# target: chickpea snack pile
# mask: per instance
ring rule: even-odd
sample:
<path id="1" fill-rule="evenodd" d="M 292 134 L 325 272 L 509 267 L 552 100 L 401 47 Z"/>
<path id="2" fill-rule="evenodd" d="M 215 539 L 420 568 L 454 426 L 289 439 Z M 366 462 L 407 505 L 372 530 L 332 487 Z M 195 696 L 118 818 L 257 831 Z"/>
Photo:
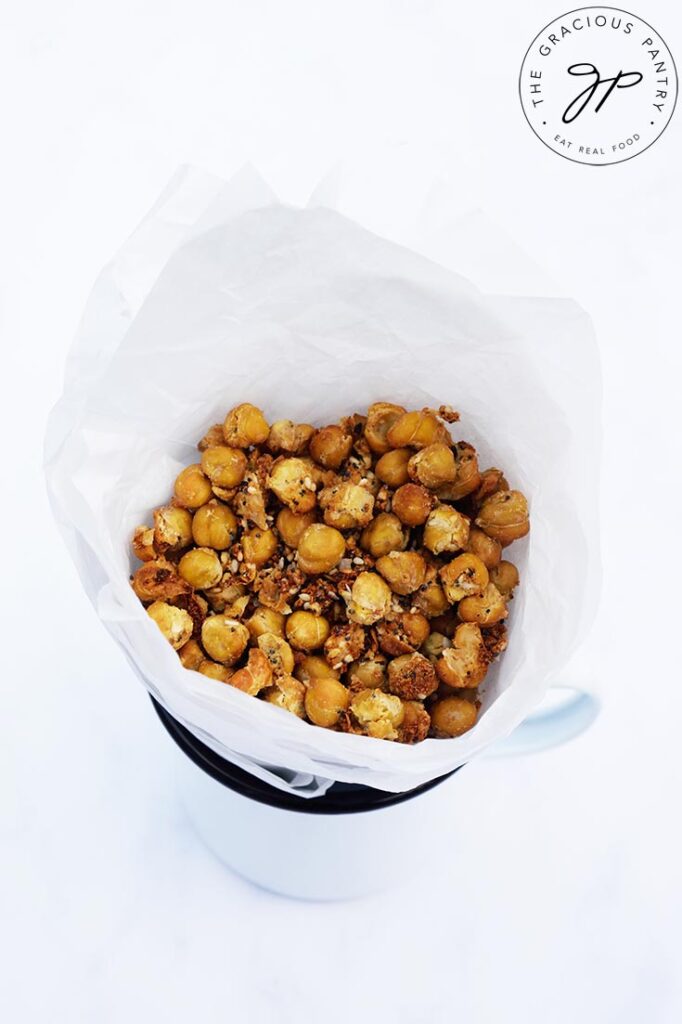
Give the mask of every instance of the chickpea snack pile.
<path id="1" fill-rule="evenodd" d="M 185 667 L 281 708 L 318 727 L 404 743 L 458 736 L 473 727 L 479 714 L 481 689 L 492 661 L 508 646 L 505 621 L 520 575 L 504 549 L 529 532 L 528 504 L 497 468 L 481 469 L 473 445 L 452 439 L 449 426 L 460 418 L 449 406 L 411 411 L 390 402 L 375 402 L 364 415 L 354 414 L 320 428 L 283 419 L 269 425 L 262 411 L 248 402 L 235 407 L 198 442 L 199 460 L 179 472 L 169 502 L 153 511 L 153 524 L 136 527 L 131 548 L 142 564 L 131 577 L 135 593 Z"/>

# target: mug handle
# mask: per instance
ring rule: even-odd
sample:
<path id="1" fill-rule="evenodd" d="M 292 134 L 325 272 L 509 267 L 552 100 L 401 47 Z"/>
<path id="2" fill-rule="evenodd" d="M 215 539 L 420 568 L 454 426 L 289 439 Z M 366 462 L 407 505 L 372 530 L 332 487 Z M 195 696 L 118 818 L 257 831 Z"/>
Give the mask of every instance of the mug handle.
<path id="1" fill-rule="evenodd" d="M 562 682 L 551 685 L 550 691 L 565 691 L 564 698 L 546 707 L 542 705 L 527 718 L 506 738 L 494 744 L 487 752 L 487 756 L 496 757 L 514 756 L 536 753 L 562 744 L 576 737 L 584 731 L 593 723 L 600 711 L 600 703 L 594 694 L 577 685 Z"/>

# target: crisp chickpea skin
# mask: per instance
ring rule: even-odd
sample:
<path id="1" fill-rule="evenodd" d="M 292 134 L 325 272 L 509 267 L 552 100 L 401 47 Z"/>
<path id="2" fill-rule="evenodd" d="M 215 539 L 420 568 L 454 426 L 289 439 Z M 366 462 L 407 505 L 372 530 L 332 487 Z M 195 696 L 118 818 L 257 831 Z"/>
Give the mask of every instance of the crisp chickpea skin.
<path id="1" fill-rule="evenodd" d="M 342 716 L 348 707 L 350 699 L 350 692 L 336 679 L 330 676 L 325 678 L 313 678 L 308 685 L 305 697 L 305 710 L 308 717 L 313 724 L 326 728 L 333 728 L 338 726 Z"/>
<path id="2" fill-rule="evenodd" d="M 184 667 L 191 670 L 197 670 L 199 666 L 205 659 L 205 655 L 197 641 L 190 639 L 178 650 L 179 657 Z"/>
<path id="3" fill-rule="evenodd" d="M 325 468 L 335 470 L 340 468 L 342 464 L 348 457 L 352 449 L 353 441 L 352 436 L 348 434 L 338 425 L 330 425 L 317 430 L 310 440 L 309 449 L 310 454 L 315 461 Z"/>
<path id="4" fill-rule="evenodd" d="M 433 579 L 422 586 L 412 599 L 414 606 L 429 619 L 433 619 L 447 611 L 449 607 L 449 602 L 442 587 Z"/>
<path id="5" fill-rule="evenodd" d="M 437 442 L 449 443 L 450 437 L 447 431 L 434 414 L 428 410 L 404 412 L 393 424 L 389 429 L 386 436 L 390 447 L 397 448 L 409 447 L 421 449 Z"/>
<path id="6" fill-rule="evenodd" d="M 223 614 L 218 614 L 206 618 L 202 624 L 201 635 L 203 646 L 210 658 L 229 666 L 234 665 L 240 658 L 247 646 L 249 638 L 249 633 L 247 629 L 242 623 Z"/>
<path id="7" fill-rule="evenodd" d="M 494 584 L 505 599 L 509 599 L 512 595 L 514 590 L 519 584 L 519 575 L 517 567 L 512 563 L 503 559 L 490 573 L 490 582 Z"/>
<path id="8" fill-rule="evenodd" d="M 387 453 L 391 446 L 387 439 L 387 433 L 393 425 L 406 411 L 404 407 L 390 403 L 378 402 L 369 406 L 365 427 L 364 436 L 372 452 L 379 454 Z"/>
<path id="9" fill-rule="evenodd" d="M 303 423 L 295 423 L 290 420 L 279 420 L 271 425 L 267 445 L 272 452 L 282 451 L 291 454 L 299 454 L 304 451 L 316 429 L 312 425 Z"/>
<path id="10" fill-rule="evenodd" d="M 490 626 L 502 621 L 508 616 L 508 610 L 505 599 L 494 584 L 489 583 L 485 588 L 482 594 L 465 598 L 458 604 L 458 615 L 463 622 L 474 622 L 484 626 Z"/>
<path id="11" fill-rule="evenodd" d="M 502 546 L 499 542 L 486 534 L 479 527 L 471 526 L 467 543 L 465 549 L 479 558 L 485 564 L 489 571 L 493 569 L 500 562 L 502 550 Z"/>
<path id="12" fill-rule="evenodd" d="M 346 545 L 343 535 L 335 528 L 322 524 L 312 524 L 303 532 L 298 545 L 298 563 L 303 572 L 315 575 L 328 572 L 335 568 L 344 556 Z"/>
<path id="13" fill-rule="evenodd" d="M 316 521 L 315 511 L 297 515 L 288 508 L 282 508 L 277 516 L 276 523 L 276 530 L 286 545 L 291 548 L 297 548 L 300 542 L 302 536 L 306 529 Z"/>
<path id="14" fill-rule="evenodd" d="M 332 677 L 338 680 L 339 676 L 339 671 L 332 668 L 324 657 L 318 655 L 308 654 L 295 666 L 294 675 L 298 680 L 307 685 L 314 679 Z"/>
<path id="15" fill-rule="evenodd" d="M 408 483 L 397 489 L 393 497 L 392 504 L 392 511 L 405 525 L 413 527 L 423 525 L 426 521 L 435 503 L 435 498 L 428 490 L 421 485 L 412 483 Z"/>
<path id="16" fill-rule="evenodd" d="M 133 552 L 139 560 L 145 562 L 153 560 L 157 557 L 158 553 L 155 549 L 154 544 L 154 528 L 147 526 L 141 525 L 135 528 L 132 543 Z"/>
<path id="17" fill-rule="evenodd" d="M 475 623 L 462 623 L 456 627 L 452 643 L 443 647 L 436 663 L 436 670 L 439 677 L 446 685 L 456 688 L 475 688 L 482 683 L 486 675 L 490 660 L 479 625 Z"/>
<path id="18" fill-rule="evenodd" d="M 426 564 L 423 557 L 416 552 L 406 552 L 393 551 L 388 554 L 379 558 L 376 563 L 376 568 L 388 583 L 393 592 L 402 596 L 412 593 L 420 588 L 425 581 L 426 569 Z"/>
<path id="19" fill-rule="evenodd" d="M 203 659 L 197 669 L 202 675 L 220 682 L 226 683 L 229 682 L 233 674 L 233 670 L 224 665 L 209 659 Z"/>
<path id="20" fill-rule="evenodd" d="M 411 479 L 429 488 L 434 488 L 454 481 L 457 473 L 457 469 L 453 452 L 450 446 L 441 442 L 437 442 L 419 450 L 410 459 L 408 465 L 408 473 Z"/>
<path id="21" fill-rule="evenodd" d="M 453 696 L 445 698 L 434 703 L 429 709 L 431 718 L 431 729 L 435 736 L 443 738 L 455 737 L 460 735 L 472 728 L 476 721 L 478 712 L 474 703 L 465 699 Z"/>
<path id="22" fill-rule="evenodd" d="M 213 497 L 212 487 L 210 482 L 203 472 L 199 464 L 189 466 L 182 470 L 176 479 L 174 487 L 175 500 L 186 509 L 198 509 Z"/>
<path id="23" fill-rule="evenodd" d="M 371 572 L 361 572 L 357 577 L 352 585 L 350 597 L 347 604 L 347 613 L 349 619 L 362 625 L 371 625 L 387 615 L 391 607 L 392 597 L 390 588 L 380 576 Z"/>
<path id="24" fill-rule="evenodd" d="M 458 556 L 438 572 L 447 598 L 453 604 L 469 596 L 478 596 L 483 593 L 489 581 L 488 571 L 483 562 L 474 555 L 467 553 Z"/>
<path id="25" fill-rule="evenodd" d="M 148 615 L 156 624 L 163 635 L 173 648 L 177 650 L 186 644 L 191 637 L 193 630 L 193 621 L 188 612 L 181 608 L 177 608 L 162 601 L 155 601 L 147 609 Z"/>
<path id="26" fill-rule="evenodd" d="M 171 505 L 167 505 L 156 509 L 153 514 L 154 522 L 154 546 L 160 554 L 178 551 L 192 544 L 192 515 L 187 509 Z"/>
<path id="27" fill-rule="evenodd" d="M 246 622 L 247 628 L 251 637 L 256 640 L 262 635 L 266 633 L 272 633 L 284 638 L 285 626 L 285 616 L 281 613 L 264 606 L 258 606 L 251 617 Z"/>
<path id="28" fill-rule="evenodd" d="M 295 648 L 302 651 L 311 651 L 322 647 L 330 632 L 330 625 L 326 618 L 308 611 L 295 611 L 287 618 L 285 630 L 288 642 Z"/>
<path id="29" fill-rule="evenodd" d="M 264 700 L 286 710 L 300 718 L 305 718 L 305 701 L 306 687 L 291 675 L 285 675 L 274 679 L 272 687 L 268 688 L 263 695 Z"/>
<path id="30" fill-rule="evenodd" d="M 375 466 L 375 474 L 377 478 L 388 486 L 395 489 L 409 482 L 410 478 L 408 470 L 408 465 L 413 453 L 409 448 L 391 449 L 379 458 Z"/>
<path id="31" fill-rule="evenodd" d="M 324 519 L 326 524 L 338 529 L 352 529 L 367 526 L 373 517 L 374 497 L 366 487 L 350 482 L 345 482 L 325 489 L 320 493 L 320 504 L 324 511 Z"/>
<path id="32" fill-rule="evenodd" d="M 455 480 L 449 483 L 440 486 L 437 490 L 438 497 L 447 501 L 458 501 L 475 491 L 480 483 L 481 477 L 476 450 L 466 442 L 458 442 L 455 446 L 455 452 L 457 472 Z"/>
<path id="33" fill-rule="evenodd" d="M 461 550 L 466 547 L 468 541 L 470 529 L 470 522 L 468 518 L 449 505 L 439 504 L 431 511 L 425 524 L 423 538 L 425 547 L 437 555 L 446 552 L 453 552 Z"/>
<path id="34" fill-rule="evenodd" d="M 361 546 L 375 558 L 379 558 L 393 551 L 400 551 L 404 549 L 408 540 L 408 534 L 398 517 L 391 513 L 382 512 L 377 515 L 363 531 L 360 540 Z"/>
<path id="35" fill-rule="evenodd" d="M 269 426 L 261 410 L 255 406 L 248 403 L 242 403 L 228 412 L 223 425 L 223 431 L 225 442 L 229 447 L 242 448 L 262 444 L 267 441 L 269 433 Z"/>
<path id="36" fill-rule="evenodd" d="M 228 506 L 214 499 L 210 501 L 197 510 L 192 518 L 191 529 L 194 542 L 201 547 L 206 547 L 221 551 L 229 548 L 236 538 L 238 530 L 238 519 Z"/>
<path id="37" fill-rule="evenodd" d="M 206 589 L 214 586 L 222 579 L 223 569 L 219 558 L 213 549 L 202 547 L 192 549 L 184 554 L 178 564 L 178 574 L 196 589 Z"/>
<path id="38" fill-rule="evenodd" d="M 421 700 L 427 697 L 437 689 L 438 683 L 435 670 L 430 661 L 420 653 L 401 655 L 388 663 L 388 687 L 389 691 L 406 700 Z"/>
<path id="39" fill-rule="evenodd" d="M 355 690 L 362 689 L 369 689 L 384 688 L 386 680 L 386 660 L 380 655 L 365 660 L 354 662 L 348 667 L 348 677 L 351 689 Z"/>
<path id="40" fill-rule="evenodd" d="M 295 661 L 292 649 L 288 642 L 280 635 L 273 633 L 262 633 L 257 640 L 257 644 L 271 663 L 275 676 L 290 675 L 294 669 Z"/>
<path id="41" fill-rule="evenodd" d="M 350 704 L 350 711 L 356 721 L 366 734 L 374 738 L 390 740 L 399 739 L 398 727 L 402 722 L 404 715 L 403 703 L 398 696 L 386 693 L 380 689 L 366 689 L 355 693 L 352 697 Z"/>
<path id="42" fill-rule="evenodd" d="M 212 484 L 225 489 L 235 488 L 243 481 L 247 466 L 247 457 L 241 449 L 224 446 L 216 446 L 205 450 L 202 454 L 201 463 L 201 468 Z"/>
<path id="43" fill-rule="evenodd" d="M 278 542 L 275 533 L 269 529 L 264 530 L 256 527 L 242 534 L 241 542 L 245 562 L 254 564 L 259 567 L 271 559 L 277 550 Z"/>
<path id="44" fill-rule="evenodd" d="M 229 679 L 229 683 L 236 688 L 252 696 L 258 695 L 260 691 L 270 686 L 273 678 L 272 666 L 264 653 L 258 648 L 250 648 L 246 666 L 233 674 Z"/>
<path id="45" fill-rule="evenodd" d="M 299 458 L 278 458 L 273 464 L 268 480 L 268 486 L 291 511 L 297 514 L 303 514 L 311 511 L 316 506 L 316 485 L 311 475 L 311 469 L 308 462 Z"/>
<path id="46" fill-rule="evenodd" d="M 529 532 L 529 518 L 527 500 L 521 492 L 514 490 L 500 490 L 486 498 L 480 508 L 475 522 L 486 534 L 500 542 L 503 547 L 524 536 Z"/>
<path id="47" fill-rule="evenodd" d="M 446 649 L 449 649 L 452 645 L 452 641 L 445 635 L 436 631 L 431 631 L 421 647 L 421 651 L 432 663 L 436 663 Z"/>

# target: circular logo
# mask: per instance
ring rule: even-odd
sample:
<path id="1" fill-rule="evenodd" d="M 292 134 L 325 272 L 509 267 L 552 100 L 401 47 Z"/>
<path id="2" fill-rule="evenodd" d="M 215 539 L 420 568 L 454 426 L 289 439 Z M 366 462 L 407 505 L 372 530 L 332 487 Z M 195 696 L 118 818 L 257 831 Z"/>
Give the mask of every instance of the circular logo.
<path id="1" fill-rule="evenodd" d="M 595 6 L 574 10 L 555 19 L 536 36 L 525 55 L 519 79 L 520 98 L 526 118 L 538 138 L 553 151 L 575 162 L 596 165 L 608 165 L 629 159 L 647 149 L 663 132 L 673 114 L 678 90 L 677 72 L 671 53 L 661 36 L 643 20 L 618 8 Z"/>

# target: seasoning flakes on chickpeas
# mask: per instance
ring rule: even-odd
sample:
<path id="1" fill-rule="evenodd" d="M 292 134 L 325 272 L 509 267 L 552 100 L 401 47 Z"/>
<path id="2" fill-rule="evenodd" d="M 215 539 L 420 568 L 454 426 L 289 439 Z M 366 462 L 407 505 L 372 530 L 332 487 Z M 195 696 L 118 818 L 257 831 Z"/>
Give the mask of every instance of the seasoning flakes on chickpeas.
<path id="1" fill-rule="evenodd" d="M 490 665 L 507 647 L 506 617 L 520 576 L 514 563 L 502 558 L 503 549 L 529 532 L 528 503 L 495 466 L 482 471 L 473 445 L 451 437 L 450 427 L 460 416 L 450 408 L 410 410 L 389 402 L 376 402 L 366 411 L 320 427 L 285 419 L 269 424 L 262 410 L 247 402 L 236 406 L 197 443 L 201 459 L 179 472 L 170 501 L 152 512 L 152 525 L 136 526 L 131 545 L 141 564 L 132 577 L 132 588 L 186 668 L 277 706 L 318 727 L 403 743 L 458 736 L 475 725 L 480 706 L 480 692 Z"/>

